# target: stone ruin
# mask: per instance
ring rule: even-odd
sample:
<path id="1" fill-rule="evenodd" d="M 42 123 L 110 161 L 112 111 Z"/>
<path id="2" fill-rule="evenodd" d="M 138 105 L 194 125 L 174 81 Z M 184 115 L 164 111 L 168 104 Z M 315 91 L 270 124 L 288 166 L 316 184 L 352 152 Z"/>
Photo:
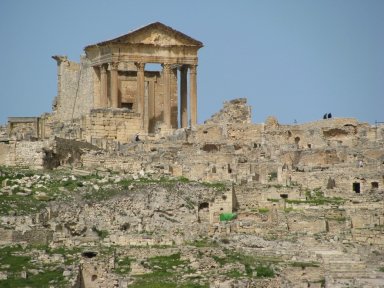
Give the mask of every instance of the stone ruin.
<path id="1" fill-rule="evenodd" d="M 58 66 L 58 94 L 54 101 L 53 112 L 36 117 L 9 117 L 8 125 L 0 128 L 0 165 L 38 169 L 71 169 L 80 173 L 108 173 L 113 171 L 134 179 L 149 177 L 156 179 L 163 177 L 210 183 L 222 182 L 231 187 L 221 193 L 189 188 L 188 197 L 201 197 L 193 203 L 196 214 L 183 215 L 185 223 L 200 223 L 186 228 L 181 237 L 172 227 L 158 239 L 130 235 L 119 230 L 103 207 L 78 207 L 80 215 L 66 233 L 62 230 L 53 232 L 54 245 L 77 242 L 72 236 L 92 237 L 85 232 L 88 219 L 95 219 L 94 208 L 105 218 L 100 225 L 111 231 L 105 242 L 126 246 L 182 244 L 188 239 L 199 237 L 224 237 L 248 250 L 260 246 L 259 253 L 278 255 L 291 261 L 318 261 L 322 263 L 320 268 L 284 269 L 278 282 L 269 287 L 309 287 L 342 287 L 346 283 L 368 287 L 383 287 L 384 275 L 373 268 L 384 264 L 383 259 L 370 255 L 375 251 L 384 252 L 383 213 L 384 187 L 384 125 L 363 123 L 351 118 L 329 118 L 308 123 L 289 125 L 280 124 L 275 116 L 268 117 L 264 123 L 251 123 L 251 109 L 244 98 L 224 102 L 224 108 L 202 124 L 197 126 L 197 85 L 196 80 L 197 52 L 203 45 L 198 41 L 169 27 L 157 22 L 114 39 L 87 46 L 79 64 L 71 61 L 64 56 L 54 56 Z M 138 211 L 166 211 L 166 192 L 156 188 L 159 206 L 142 205 L 150 200 L 132 198 L 127 206 Z M 150 223 L 146 215 L 128 224 L 139 232 L 160 222 Z M 230 222 L 219 222 L 220 214 L 237 212 L 237 219 Z M 92 287 L 93 275 L 84 263 L 85 287 Z M 162 64 L 162 71 L 145 71 L 146 63 Z M 216 287 L 229 287 L 234 283 L 216 280 Z M 180 199 L 173 199 L 173 214 L 181 207 Z M 5 242 L 21 237 L 8 231 Z M 290 237 L 303 240 L 297 246 L 289 241 Z M 122 202 L 112 204 L 119 209 L 124 210 Z M 72 217 L 69 211 L 59 222 Z M 137 264 L 139 273 L 146 273 L 144 268 Z M 57 207 L 52 207 L 53 215 L 58 215 Z M 104 270 L 98 273 L 107 279 Z M 284 242 L 278 242 L 264 242 L 277 239 Z M 19 221 L 2 218 L 12 223 Z M 170 218 L 169 211 L 163 214 Z"/>

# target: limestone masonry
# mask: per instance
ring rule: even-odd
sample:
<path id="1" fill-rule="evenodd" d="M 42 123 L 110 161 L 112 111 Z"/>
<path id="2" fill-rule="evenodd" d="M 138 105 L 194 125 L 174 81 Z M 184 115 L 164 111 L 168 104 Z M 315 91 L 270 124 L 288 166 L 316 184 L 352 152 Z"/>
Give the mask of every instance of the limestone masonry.
<path id="1" fill-rule="evenodd" d="M 222 109 L 201 125 L 197 125 L 197 80 L 198 50 L 203 47 L 202 43 L 157 21 L 114 39 L 87 46 L 79 63 L 72 62 L 65 56 L 52 56 L 57 63 L 58 91 L 53 104 L 53 111 L 37 117 L 10 117 L 6 126 L 0 126 L 1 203 L 0 214 L 0 249 L 14 249 L 10 256 L 20 255 L 15 244 L 48 246 L 43 252 L 34 246 L 28 256 L 37 263 L 52 263 L 61 269 L 60 280 L 50 283 L 51 287 L 150 287 L 156 281 L 170 287 L 384 287 L 384 125 L 363 123 L 351 118 L 331 118 L 303 124 L 283 125 L 272 115 L 259 125 L 251 122 L 251 108 L 244 97 L 225 102 Z M 23 279 L 45 274 L 36 268 L 22 268 L 13 274 L 0 252 L 0 286 L 23 275 Z M 68 249 L 62 254 L 48 252 L 60 249 Z M 155 63 L 161 71 L 151 71 Z M 164 260 L 174 263 L 168 267 Z"/>

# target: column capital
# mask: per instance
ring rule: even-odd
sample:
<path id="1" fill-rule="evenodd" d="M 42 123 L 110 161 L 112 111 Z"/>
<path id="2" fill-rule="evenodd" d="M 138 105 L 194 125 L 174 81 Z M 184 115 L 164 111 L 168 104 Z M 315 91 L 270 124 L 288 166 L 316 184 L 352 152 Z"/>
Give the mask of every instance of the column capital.
<path id="1" fill-rule="evenodd" d="M 172 65 L 168 63 L 163 63 L 162 65 L 164 72 L 166 72 L 170 73 L 171 69 L 171 67 Z"/>
<path id="2" fill-rule="evenodd" d="M 145 67 L 145 64 L 147 63 L 143 62 L 135 62 L 135 64 L 138 70 L 140 71 L 144 71 Z"/>
<path id="3" fill-rule="evenodd" d="M 101 73 L 106 73 L 106 66 L 102 64 L 102 65 L 99 66 L 99 67 Z"/>
<path id="4" fill-rule="evenodd" d="M 197 66 L 199 65 L 196 64 L 192 64 L 194 65 L 189 65 L 190 73 L 196 74 L 197 72 Z"/>
<path id="5" fill-rule="evenodd" d="M 183 72 L 187 71 L 188 69 L 188 65 L 181 65 L 179 68 L 180 71 Z"/>
<path id="6" fill-rule="evenodd" d="M 118 64 L 120 63 L 116 62 L 112 62 L 110 63 L 109 64 L 109 69 L 112 70 L 117 70 L 118 68 Z"/>

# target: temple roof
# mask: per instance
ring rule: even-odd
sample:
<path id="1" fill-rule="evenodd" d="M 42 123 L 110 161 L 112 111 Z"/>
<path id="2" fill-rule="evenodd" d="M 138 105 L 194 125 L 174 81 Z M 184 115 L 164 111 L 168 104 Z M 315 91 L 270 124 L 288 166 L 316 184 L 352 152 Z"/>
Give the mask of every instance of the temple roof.
<path id="1" fill-rule="evenodd" d="M 203 47 L 203 43 L 190 37 L 185 34 L 174 29 L 159 22 L 155 22 L 132 31 L 127 34 L 118 37 L 113 39 L 86 46 L 85 49 L 96 46 L 103 46 L 113 44 L 143 44 L 159 46 L 195 46 L 199 48 Z"/>

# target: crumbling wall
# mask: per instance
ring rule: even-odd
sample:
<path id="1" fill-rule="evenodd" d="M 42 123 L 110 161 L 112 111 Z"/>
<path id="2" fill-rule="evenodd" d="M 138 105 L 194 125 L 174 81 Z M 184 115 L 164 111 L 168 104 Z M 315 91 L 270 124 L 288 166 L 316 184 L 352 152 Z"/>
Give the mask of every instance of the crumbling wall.
<path id="1" fill-rule="evenodd" d="M 9 117 L 8 123 L 9 129 L 9 137 L 14 140 L 24 140 L 31 141 L 35 140 L 39 138 L 39 118 L 37 117 Z"/>
<path id="2" fill-rule="evenodd" d="M 96 151 L 100 149 L 95 146 L 86 142 L 82 142 L 74 140 L 60 138 L 56 137 L 53 145 L 49 148 L 45 148 L 44 151 L 45 155 L 44 160 L 44 168 L 49 169 L 55 168 L 61 165 L 76 165 L 81 159 L 81 155 L 87 151 Z"/>
<path id="3" fill-rule="evenodd" d="M 10 166 L 11 165 L 9 159 L 10 152 L 10 148 L 11 146 L 6 142 L 0 142 L 0 165 Z"/>
<path id="4" fill-rule="evenodd" d="M 118 108 L 114 109 L 102 109 L 93 109 L 85 120 L 86 121 L 85 128 L 85 139 L 89 142 L 99 146 L 96 140 L 109 139 L 118 142 L 126 143 L 131 142 L 135 134 L 143 131 L 141 127 L 141 120 L 140 115 L 126 109 L 122 109 Z"/>
<path id="5" fill-rule="evenodd" d="M 224 102 L 224 106 L 219 112 L 215 114 L 209 119 L 204 123 L 209 124 L 223 124 L 236 123 L 240 123 L 244 124 L 251 123 L 251 107 L 247 103 L 247 98 L 239 98 L 226 102 Z"/>
<path id="6" fill-rule="evenodd" d="M 48 141 L 37 141 L 33 142 L 27 141 L 10 141 L 9 144 L 1 143 L 0 148 L 0 165 L 14 166 L 19 167 L 28 167 L 34 169 L 42 169 L 45 155 L 44 148 L 48 145 Z"/>
<path id="7" fill-rule="evenodd" d="M 83 56 L 81 59 L 80 64 L 75 62 L 69 61 L 66 56 L 52 56 L 57 61 L 58 67 L 58 94 L 53 105 L 53 109 L 55 113 L 55 118 L 61 121 L 65 121 L 80 117 L 88 112 L 93 106 L 93 99 L 94 79 L 96 76 L 94 69 L 89 64 L 89 60 Z"/>

